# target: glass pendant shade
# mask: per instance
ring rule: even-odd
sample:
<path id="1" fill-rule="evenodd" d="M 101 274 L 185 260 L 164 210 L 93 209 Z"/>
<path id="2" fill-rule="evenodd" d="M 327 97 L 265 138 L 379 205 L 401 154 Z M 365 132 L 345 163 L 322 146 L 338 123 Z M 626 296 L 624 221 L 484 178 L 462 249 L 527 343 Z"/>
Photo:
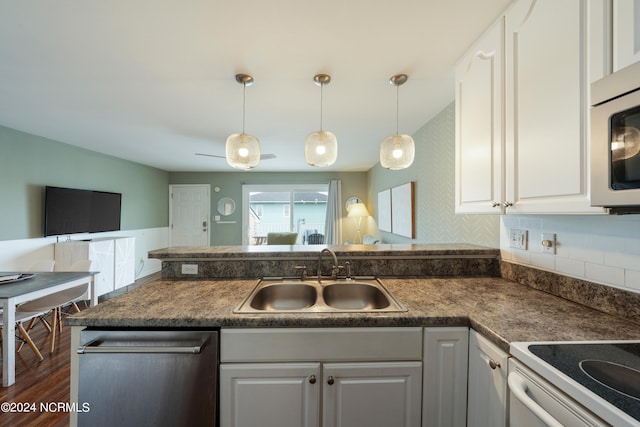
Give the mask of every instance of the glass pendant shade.
<path id="1" fill-rule="evenodd" d="M 261 157 L 261 149 L 259 140 L 254 136 L 245 133 L 245 115 L 246 93 L 246 87 L 252 85 L 254 81 L 252 76 L 245 74 L 237 74 L 235 78 L 237 82 L 243 85 L 243 104 L 242 127 L 242 132 L 233 134 L 228 137 L 226 141 L 226 159 L 228 164 L 234 168 L 245 170 L 255 168 L 259 164 Z"/>
<path id="2" fill-rule="evenodd" d="M 398 134 L 388 137 L 382 142 L 380 150 L 380 163 L 382 167 L 393 170 L 397 170 L 407 168 L 413 163 L 415 155 L 415 146 L 413 138 L 411 136 L 404 134 Z"/>
<path id="3" fill-rule="evenodd" d="M 304 152 L 306 161 L 309 165 L 319 167 L 324 167 L 332 165 L 337 160 L 337 140 L 335 135 L 330 132 L 322 130 L 322 121 L 323 87 L 331 81 L 331 76 L 324 74 L 318 74 L 314 76 L 314 82 L 321 87 L 320 110 L 320 130 L 310 133 L 305 140 L 305 148 Z"/>
<path id="4" fill-rule="evenodd" d="M 321 130 L 310 133 L 305 140 L 305 153 L 304 151 L 306 162 L 310 165 L 320 167 L 324 167 L 332 165 L 337 160 L 337 140 L 335 135 L 330 132 Z"/>
<path id="5" fill-rule="evenodd" d="M 407 81 L 408 76 L 404 74 L 398 74 L 391 77 L 389 81 L 392 85 L 396 86 L 396 134 L 385 138 L 380 147 L 380 163 L 382 167 L 393 170 L 400 170 L 408 167 L 413 163 L 415 155 L 415 143 L 411 136 L 404 134 L 399 134 L 398 130 L 399 102 L 399 87 Z"/>
<path id="6" fill-rule="evenodd" d="M 237 169 L 250 169 L 254 168 L 259 164 L 261 155 L 260 142 L 255 136 L 244 133 L 236 133 L 229 136 L 226 141 L 226 159 L 229 165 Z"/>

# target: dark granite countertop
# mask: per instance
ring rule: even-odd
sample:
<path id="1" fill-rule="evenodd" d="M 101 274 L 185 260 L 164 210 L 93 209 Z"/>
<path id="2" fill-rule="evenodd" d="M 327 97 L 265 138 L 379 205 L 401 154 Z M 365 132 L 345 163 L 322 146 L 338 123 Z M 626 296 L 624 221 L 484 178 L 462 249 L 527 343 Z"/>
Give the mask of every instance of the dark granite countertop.
<path id="1" fill-rule="evenodd" d="M 127 328 L 152 327 L 164 328 L 227 327 L 354 327 L 377 326 L 470 326 L 508 352 L 510 342 L 523 341 L 600 340 L 640 340 L 640 324 L 607 314 L 506 279 L 495 277 L 453 277 L 449 278 L 384 278 L 383 282 L 387 288 L 409 311 L 400 313 L 264 314 L 236 314 L 232 312 L 253 288 L 258 281 L 248 279 L 232 280 L 158 280 L 67 318 L 67 324 L 78 326 Z"/>
<path id="2" fill-rule="evenodd" d="M 305 256 L 317 257 L 321 250 L 328 247 L 339 256 L 347 255 L 352 258 L 388 257 L 404 257 L 408 255 L 422 258 L 430 256 L 438 257 L 447 256 L 472 256 L 476 258 L 480 256 L 495 257 L 499 256 L 499 250 L 476 245 L 459 243 L 461 244 L 374 244 L 368 245 L 362 244 L 340 245 L 267 245 L 233 246 L 171 247 L 154 250 L 148 253 L 149 258 L 154 258 L 164 260 L 187 259 L 227 259 L 231 258 L 235 260 L 252 259 L 278 259 L 294 256 L 298 259 Z"/>

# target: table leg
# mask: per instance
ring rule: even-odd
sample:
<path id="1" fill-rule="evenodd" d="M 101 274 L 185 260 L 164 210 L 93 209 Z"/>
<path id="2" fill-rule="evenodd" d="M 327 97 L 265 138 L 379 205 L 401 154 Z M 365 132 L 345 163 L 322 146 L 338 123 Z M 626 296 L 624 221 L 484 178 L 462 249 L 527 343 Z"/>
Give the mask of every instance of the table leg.
<path id="1" fill-rule="evenodd" d="M 15 383 L 15 353 L 16 349 L 15 332 L 15 303 L 10 300 L 4 300 L 2 305 L 3 309 L 2 317 L 3 323 L 3 336 L 4 338 L 2 348 L 2 375 L 3 387 L 7 387 Z"/>
<path id="2" fill-rule="evenodd" d="M 96 294 L 95 287 L 95 275 L 91 275 L 89 285 L 91 298 L 90 301 L 90 306 L 94 306 L 98 304 L 98 298 Z"/>

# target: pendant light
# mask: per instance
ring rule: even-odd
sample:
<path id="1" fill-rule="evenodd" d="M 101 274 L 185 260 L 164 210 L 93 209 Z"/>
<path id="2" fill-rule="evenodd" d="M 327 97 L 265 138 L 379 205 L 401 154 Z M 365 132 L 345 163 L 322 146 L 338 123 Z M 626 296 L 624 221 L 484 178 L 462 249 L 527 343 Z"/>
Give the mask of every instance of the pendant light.
<path id="1" fill-rule="evenodd" d="M 305 140 L 305 160 L 310 165 L 320 167 L 324 167 L 332 165 L 337 160 L 337 141 L 335 135 L 330 132 L 322 130 L 322 113 L 323 87 L 331 81 L 331 76 L 324 74 L 317 74 L 314 78 L 315 83 L 320 86 L 321 90 L 320 105 L 320 130 L 310 133 Z"/>
<path id="2" fill-rule="evenodd" d="M 246 87 L 252 85 L 254 81 L 250 75 L 244 74 L 237 74 L 235 78 L 237 82 L 243 84 L 243 110 L 242 133 L 236 133 L 229 136 L 226 141 L 226 159 L 229 165 L 237 169 L 250 169 L 254 168 L 259 164 L 261 153 L 259 140 L 254 136 L 245 133 L 245 97 Z"/>
<path id="3" fill-rule="evenodd" d="M 393 170 L 400 170 L 408 167 L 413 163 L 415 154 L 415 146 L 413 138 L 409 135 L 398 133 L 399 87 L 407 81 L 408 77 L 406 74 L 399 74 L 391 77 L 389 81 L 392 85 L 396 86 L 396 134 L 388 137 L 382 142 L 380 149 L 380 163 L 382 167 Z"/>

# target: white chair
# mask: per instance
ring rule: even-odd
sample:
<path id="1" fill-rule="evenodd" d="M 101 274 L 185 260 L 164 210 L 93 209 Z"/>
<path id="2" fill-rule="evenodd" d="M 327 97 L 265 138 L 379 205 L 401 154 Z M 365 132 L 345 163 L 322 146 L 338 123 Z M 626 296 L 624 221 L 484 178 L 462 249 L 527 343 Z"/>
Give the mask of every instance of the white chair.
<path id="1" fill-rule="evenodd" d="M 36 318 L 43 320 L 45 315 L 51 313 L 50 330 L 50 352 L 53 352 L 55 348 L 56 330 L 62 331 L 62 307 L 71 304 L 75 311 L 79 312 L 80 310 L 75 301 L 83 300 L 87 297 L 89 289 L 89 281 L 87 283 L 62 291 L 20 304 L 16 308 L 16 317 L 26 315 L 28 313 L 35 314 L 25 331 L 28 334 L 33 326 Z M 89 271 L 91 267 L 91 260 L 83 260 L 75 263 L 70 267 L 69 271 Z"/>
<path id="2" fill-rule="evenodd" d="M 31 265 L 31 266 L 28 271 L 31 272 L 50 272 L 54 271 L 55 261 L 56 260 L 40 260 L 35 262 Z"/>
<path id="3" fill-rule="evenodd" d="M 17 350 L 19 352 L 25 342 L 26 342 L 39 360 L 42 361 L 44 358 L 39 350 L 31 338 L 28 332 L 23 326 L 23 322 L 30 320 L 29 326 L 33 328 L 33 321 L 43 314 L 40 312 L 24 312 L 20 313 L 16 313 L 16 326 L 18 335 L 15 337 L 21 341 Z M 0 321 L 0 343 L 3 338 L 3 326 L 1 319 Z M 48 330 L 51 330 L 50 326 Z"/>
<path id="4" fill-rule="evenodd" d="M 41 361 L 42 360 L 42 356 L 33 343 L 29 335 L 29 333 L 32 329 L 36 321 L 40 320 L 45 328 L 51 333 L 51 328 L 48 322 L 44 319 L 43 315 L 47 313 L 21 313 L 20 317 L 17 321 L 17 326 L 21 336 L 21 341 L 17 348 L 17 353 L 21 350 L 25 342 L 32 348 Z M 45 259 L 47 260 L 39 260 L 33 263 L 28 270 L 30 272 L 50 272 L 54 271 L 55 264 L 55 260 Z M 29 319 L 29 323 L 26 329 L 22 326 L 22 322 L 28 321 Z"/>

